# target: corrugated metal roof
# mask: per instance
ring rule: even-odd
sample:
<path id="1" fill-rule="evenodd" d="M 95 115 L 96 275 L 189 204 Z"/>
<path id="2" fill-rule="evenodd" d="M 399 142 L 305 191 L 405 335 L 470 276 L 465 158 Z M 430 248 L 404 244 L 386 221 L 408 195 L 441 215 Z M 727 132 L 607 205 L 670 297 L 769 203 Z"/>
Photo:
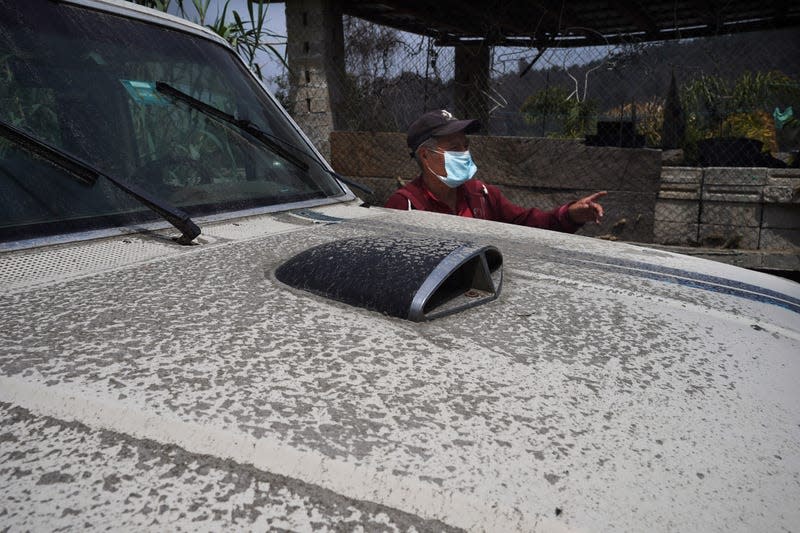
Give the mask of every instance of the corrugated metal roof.
<path id="1" fill-rule="evenodd" d="M 566 1 L 546 0 L 532 2 L 517 0 L 493 0 L 477 3 L 449 0 L 440 0 L 434 3 L 427 0 L 345 0 L 342 4 L 344 13 L 409 32 L 434 37 L 439 45 L 454 45 L 476 41 L 494 45 L 513 45 L 547 47 L 570 47 L 705 36 L 737 32 L 800 26 L 800 3 L 779 0 L 756 2 L 751 1 L 679 0 L 665 1 L 601 0 Z"/>

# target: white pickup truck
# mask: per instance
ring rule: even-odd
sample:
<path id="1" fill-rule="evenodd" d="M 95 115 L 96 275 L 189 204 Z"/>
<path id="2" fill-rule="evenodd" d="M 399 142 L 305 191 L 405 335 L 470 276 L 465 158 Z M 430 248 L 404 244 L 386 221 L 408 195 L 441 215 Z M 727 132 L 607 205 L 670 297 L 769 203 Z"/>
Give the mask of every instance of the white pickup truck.
<path id="1" fill-rule="evenodd" d="M 800 525 L 800 285 L 764 274 L 636 246 L 452 216 L 364 207 L 225 42 L 201 27 L 126 3 L 106 1 L 0 0 L 0 531 L 46 530 L 543 531 L 796 531 Z"/>

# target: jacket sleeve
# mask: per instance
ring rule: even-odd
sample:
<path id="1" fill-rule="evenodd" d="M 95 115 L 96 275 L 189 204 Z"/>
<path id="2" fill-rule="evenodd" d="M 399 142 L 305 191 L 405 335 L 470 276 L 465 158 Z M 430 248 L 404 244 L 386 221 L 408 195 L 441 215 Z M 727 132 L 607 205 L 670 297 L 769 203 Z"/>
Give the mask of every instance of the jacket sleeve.
<path id="1" fill-rule="evenodd" d="M 389 208 L 403 210 L 409 210 L 409 199 L 396 190 L 388 199 L 384 205 L 384 207 Z"/>
<path id="2" fill-rule="evenodd" d="M 486 185 L 489 205 L 493 215 L 493 219 L 497 221 L 545 229 L 573 233 L 583 225 L 572 222 L 568 213 L 568 209 L 572 202 L 563 205 L 550 211 L 545 211 L 534 208 L 524 208 L 516 205 L 509 201 L 496 186 Z"/>

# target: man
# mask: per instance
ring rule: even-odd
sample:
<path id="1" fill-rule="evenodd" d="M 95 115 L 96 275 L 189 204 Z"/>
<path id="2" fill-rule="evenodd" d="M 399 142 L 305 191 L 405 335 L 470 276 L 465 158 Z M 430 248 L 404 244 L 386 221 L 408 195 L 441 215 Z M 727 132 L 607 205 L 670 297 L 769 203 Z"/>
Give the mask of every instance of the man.
<path id="1" fill-rule="evenodd" d="M 592 221 L 599 224 L 603 215 L 603 207 L 596 201 L 607 193 L 599 192 L 549 211 L 520 207 L 507 200 L 497 187 L 472 179 L 477 169 L 469 154 L 466 134 L 476 131 L 480 126 L 477 120 L 459 120 L 445 110 L 427 112 L 412 123 L 408 130 L 407 143 L 421 170 L 420 176 L 391 195 L 384 207 L 407 210 L 415 209 L 504 222 L 566 232 L 576 232 L 584 223 Z"/>

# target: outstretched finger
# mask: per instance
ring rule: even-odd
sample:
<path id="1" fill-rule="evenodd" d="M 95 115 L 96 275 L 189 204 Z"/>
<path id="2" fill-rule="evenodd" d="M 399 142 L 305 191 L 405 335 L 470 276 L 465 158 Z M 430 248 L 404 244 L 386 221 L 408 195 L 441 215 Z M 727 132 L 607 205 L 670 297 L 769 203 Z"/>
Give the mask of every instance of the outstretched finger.
<path id="1" fill-rule="evenodd" d="M 607 195 L 607 191 L 601 191 L 593 194 L 585 198 L 585 200 L 589 202 L 593 202 L 597 199 Z"/>

